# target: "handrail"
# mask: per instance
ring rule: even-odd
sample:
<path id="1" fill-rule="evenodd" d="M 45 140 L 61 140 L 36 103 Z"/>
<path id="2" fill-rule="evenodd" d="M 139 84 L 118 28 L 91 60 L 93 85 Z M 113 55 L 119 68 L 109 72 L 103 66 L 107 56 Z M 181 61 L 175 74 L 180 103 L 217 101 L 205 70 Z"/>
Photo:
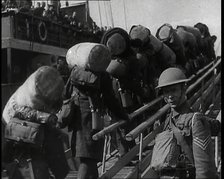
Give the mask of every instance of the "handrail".
<path id="1" fill-rule="evenodd" d="M 31 11 L 30 13 L 20 12 L 16 13 L 12 12 L 11 14 L 15 15 L 22 15 L 32 18 L 33 17 L 35 19 L 40 20 L 54 24 L 62 27 L 71 29 L 76 30 L 76 29 L 71 26 L 69 26 L 59 23 L 56 21 L 52 21 L 49 19 L 44 17 L 33 15 Z M 6 13 L 10 14 L 9 12 Z"/>
<path id="2" fill-rule="evenodd" d="M 213 63 L 214 62 L 210 62 L 210 63 L 201 69 L 195 74 L 193 74 L 193 75 L 189 77 L 190 82 L 191 81 L 202 73 L 210 67 Z"/>
<path id="3" fill-rule="evenodd" d="M 134 112 L 130 114 L 130 118 L 134 118 L 139 115 L 143 112 L 147 110 L 154 105 L 162 100 L 163 100 L 163 96 L 160 96 L 158 97 L 152 101 L 147 104 L 146 104 L 135 111 Z"/>
<path id="4" fill-rule="evenodd" d="M 191 96 L 188 100 L 189 104 L 191 104 L 195 102 L 201 94 L 201 91 L 199 90 L 195 92 L 193 96 Z M 207 89 L 207 88 L 211 83 L 213 80 L 214 79 L 212 79 L 208 80 L 204 85 L 204 88 Z"/>
<path id="5" fill-rule="evenodd" d="M 193 84 L 189 86 L 186 92 L 187 94 L 191 92 L 194 88 L 204 80 L 204 78 L 208 76 L 221 62 L 221 59 L 219 59 L 213 67 L 201 77 Z"/>
<path id="6" fill-rule="evenodd" d="M 98 140 L 104 136 L 105 135 L 111 132 L 120 126 L 126 123 L 126 121 L 125 120 L 121 120 L 119 121 L 118 121 L 114 123 L 107 127 L 106 127 L 97 133 L 92 136 L 93 141 L 94 140 Z M 130 119 L 132 120 L 143 112 L 150 109 L 150 107 L 154 106 L 156 103 L 160 102 L 163 98 L 163 96 L 159 96 L 159 97 L 155 99 L 147 104 L 141 107 L 129 115 Z"/>
<path id="7" fill-rule="evenodd" d="M 202 109 L 201 109 L 203 113 L 206 111 L 204 111 L 206 107 L 205 106 L 207 105 L 208 101 L 210 101 L 213 96 L 209 94 L 211 94 L 211 93 L 214 89 L 213 87 L 220 81 L 221 77 L 221 73 L 219 73 L 219 76 L 218 74 L 214 80 L 214 83 L 211 83 L 208 88 L 203 91 L 201 98 L 202 101 L 203 99 L 203 103 L 201 105 L 203 104 Z M 196 106 L 197 106 L 197 102 L 196 104 L 193 105 Z M 207 102 L 204 102 L 205 101 Z"/>
<path id="8" fill-rule="evenodd" d="M 102 174 L 100 178 L 111 178 L 116 175 L 117 172 L 121 170 L 128 161 L 130 161 L 133 156 L 133 152 L 134 148 L 136 150 L 135 153 L 137 153 L 140 149 L 139 148 L 139 144 L 138 144 L 130 150 L 125 156 L 126 157 L 119 160 L 106 172 Z M 143 131 L 147 128 L 145 126 L 149 124 L 149 125 L 153 123 L 153 121 L 156 117 L 155 115 L 153 120 L 152 116 L 150 121 L 150 119 L 147 120 L 148 123 L 145 123 L 140 126 L 140 127 L 138 125 L 138 129 L 139 128 L 142 127 L 140 131 L 142 132 Z M 147 145 L 153 140 L 152 135 L 147 141 L 143 140 L 143 148 Z M 214 84 L 220 80 L 221 72 L 218 73 L 220 74 L 215 75 L 216 77 L 214 81 Z M 155 134 L 153 135 L 155 135 L 159 132 L 156 132 L 158 128 L 157 128 L 147 135 Z M 208 94 L 210 90 L 209 88 L 209 90 L 206 88 L 202 88 L 205 94 Z M 139 135 L 140 134 L 136 132 L 135 136 L 130 136 L 130 137 L 129 141 L 137 137 L 134 137 Z M 164 107 L 169 105 L 164 105 L 162 109 L 160 109 L 160 113 L 163 108 L 164 111 L 168 110 L 169 108 L 167 109 Z M 210 86 L 209 83 L 207 83 L 206 81 L 206 85 Z M 128 134 L 126 137 L 127 141 L 128 139 Z M 199 89 L 197 90 L 200 92 L 201 89 Z M 138 147 L 138 151 L 137 150 L 136 146 Z M 133 132 L 131 130 L 131 132 L 129 134 Z M 161 127 L 162 125 L 158 126 Z M 209 82 L 211 80 L 207 81 Z M 158 114 L 158 113 L 159 112 L 155 113 Z M 129 175 L 132 176 L 134 175 Z M 159 117 L 158 115 L 157 117 Z M 137 168 L 136 170 L 138 170 Z M 140 163 L 141 165 L 141 162 Z"/>
<path id="9" fill-rule="evenodd" d="M 19 86 L 23 83 L 18 83 L 20 82 L 16 83 L 3 83 L 2 82 L 1 87 L 14 86 Z"/>
<path id="10" fill-rule="evenodd" d="M 122 159 L 117 161 L 108 171 L 102 174 L 99 178 L 102 179 L 112 178 L 119 170 L 123 167 L 133 158 L 134 158 L 139 151 L 139 145 L 141 144 L 137 144 L 127 153 L 123 156 L 122 155 Z M 145 148 L 147 146 L 149 142 L 153 140 L 158 133 L 161 132 L 163 124 L 161 125 L 153 131 L 145 136 L 143 140 L 143 148 Z"/>
<path id="11" fill-rule="evenodd" d="M 168 105 L 164 105 L 166 106 L 163 106 L 163 108 L 159 109 L 154 115 L 150 117 L 144 122 L 139 125 L 134 129 L 127 134 L 126 136 L 126 140 L 131 141 L 129 140 L 134 140 L 139 134 L 140 133 L 145 130 L 148 126 L 154 123 L 154 121 L 167 111 L 170 108 L 166 107 Z M 188 88 L 187 90 L 188 92 L 195 88 L 198 84 L 202 82 L 208 75 L 209 74 L 220 64 L 221 60 L 221 58 L 214 66 L 193 84 L 189 87 Z M 219 79 L 219 75 L 217 78 Z"/>
<path id="12" fill-rule="evenodd" d="M 213 88 L 213 86 L 217 84 L 219 81 L 221 77 L 221 73 L 219 73 L 214 80 L 214 83 L 210 83 L 208 87 L 205 89 L 203 91 L 201 95 L 202 100 L 205 99 L 208 100 L 206 99 L 213 97 L 208 95 L 212 92 Z M 201 104 L 197 103 L 197 100 L 201 100 L 201 99 L 198 98 L 194 104 L 192 106 L 193 109 L 198 109 L 199 106 L 203 104 Z M 202 112 L 204 112 L 203 110 L 202 108 Z M 200 91 L 199 93 L 201 93 Z M 204 109 L 204 106 L 203 107 Z"/>
<path id="13" fill-rule="evenodd" d="M 92 137 L 93 140 L 97 140 L 101 138 L 105 135 L 113 131 L 113 130 L 126 123 L 126 121 L 122 120 L 119 121 L 114 123 L 100 131 L 94 135 Z M 133 119 L 133 118 L 137 116 L 143 112 L 147 110 L 155 104 L 162 100 L 164 98 L 161 96 L 155 99 L 151 102 L 138 109 L 129 115 L 131 119 L 132 121 Z M 221 59 L 219 59 L 213 67 L 206 73 L 201 77 L 193 84 L 189 86 L 187 90 L 187 94 L 191 92 L 203 79 L 204 78 L 208 76 L 219 64 L 221 61 Z M 201 74 L 202 73 L 214 63 L 212 62 L 206 66 L 202 69 L 197 72 L 197 76 Z M 191 80 L 195 77 L 193 76 L 191 76 L 190 79 Z"/>
<path id="14" fill-rule="evenodd" d="M 126 135 L 126 140 L 129 141 L 133 140 L 137 137 L 139 133 L 143 131 L 149 126 L 155 122 L 156 120 L 157 119 L 167 112 L 170 108 L 171 107 L 167 104 L 165 105 L 157 111 L 154 115 L 150 116 L 147 120 L 143 122 L 130 132 Z"/>
<path id="15" fill-rule="evenodd" d="M 191 104 L 195 102 L 201 94 L 201 91 L 199 90 L 195 92 L 193 96 L 191 96 L 188 100 L 189 104 Z M 204 87 L 204 89 L 207 89 L 212 82 L 213 81 L 215 80 L 212 78 L 210 79 L 209 80 L 205 82 Z M 221 73 L 220 71 L 219 74 L 216 75 L 216 77 L 217 79 L 219 75 L 220 77 Z"/>

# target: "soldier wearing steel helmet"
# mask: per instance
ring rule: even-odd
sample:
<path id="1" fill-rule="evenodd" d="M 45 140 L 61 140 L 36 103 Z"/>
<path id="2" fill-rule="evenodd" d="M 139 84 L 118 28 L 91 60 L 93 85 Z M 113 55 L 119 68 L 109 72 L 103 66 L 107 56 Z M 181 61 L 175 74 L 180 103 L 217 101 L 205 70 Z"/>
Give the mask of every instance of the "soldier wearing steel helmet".
<path id="1" fill-rule="evenodd" d="M 217 175 L 213 151 L 213 146 L 211 140 L 211 136 L 217 136 L 220 129 L 220 124 L 218 120 L 214 120 L 205 116 L 204 114 L 193 111 L 189 105 L 186 100 L 186 89 L 188 80 L 183 72 L 178 68 L 168 68 L 160 74 L 158 85 L 156 88 L 161 90 L 164 96 L 164 100 L 170 106 L 170 110 L 165 120 L 164 126 L 164 130 L 171 129 L 173 124 L 179 131 L 183 137 L 184 142 L 185 140 L 185 145 L 180 144 L 181 142 L 177 140 L 177 144 L 181 146 L 181 150 L 188 162 L 188 166 L 193 166 L 189 172 L 187 177 L 186 175 L 183 177 L 190 178 L 218 178 Z M 185 149 L 188 148 L 189 150 Z"/>
<path id="2" fill-rule="evenodd" d="M 187 57 L 186 56 L 184 45 L 183 41 L 181 39 L 178 35 L 175 29 L 169 24 L 166 23 L 159 27 L 156 33 L 156 37 L 161 41 L 167 45 L 170 49 L 172 49 L 176 56 L 176 66 L 182 69 L 187 76 L 190 76 L 192 72 L 192 68 Z"/>
<path id="3" fill-rule="evenodd" d="M 112 80 L 112 84 L 113 90 L 117 98 L 124 110 L 128 113 L 132 112 L 141 106 L 143 101 L 149 97 L 146 94 L 145 89 L 143 92 L 143 87 L 140 82 L 142 78 L 139 68 L 139 61 L 135 58 L 135 54 L 130 45 L 130 39 L 128 34 L 125 30 L 121 28 L 115 27 L 105 32 L 101 40 L 101 43 L 107 46 L 110 51 L 112 59 L 106 70 L 111 76 Z M 116 131 L 116 139 L 119 153 L 119 157 L 121 157 L 127 153 L 131 148 L 135 146 L 135 140 L 129 141 L 125 140 L 124 136 L 137 125 L 135 122 L 132 122 L 127 125 L 120 128 L 120 126 Z"/>

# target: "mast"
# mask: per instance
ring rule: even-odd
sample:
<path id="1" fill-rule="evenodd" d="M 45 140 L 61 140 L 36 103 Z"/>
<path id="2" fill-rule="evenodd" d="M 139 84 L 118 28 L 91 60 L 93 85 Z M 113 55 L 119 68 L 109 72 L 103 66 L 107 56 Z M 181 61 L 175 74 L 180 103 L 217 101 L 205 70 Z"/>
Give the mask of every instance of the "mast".
<path id="1" fill-rule="evenodd" d="M 102 20 L 101 13 L 99 0 L 98 1 L 98 7 L 100 20 L 101 28 L 102 26 Z"/>
<path id="2" fill-rule="evenodd" d="M 86 23 L 88 23 L 89 11 L 89 2 L 90 1 L 86 0 L 86 6 L 85 4 L 86 12 Z"/>
<path id="3" fill-rule="evenodd" d="M 114 26 L 113 14 L 112 11 L 111 0 L 110 0 L 109 4 L 110 2 L 109 7 L 110 10 L 111 22 L 113 28 Z"/>
<path id="4" fill-rule="evenodd" d="M 123 0 L 123 2 L 124 14 L 125 28 L 127 31 L 127 20 L 126 7 L 125 0 Z"/>

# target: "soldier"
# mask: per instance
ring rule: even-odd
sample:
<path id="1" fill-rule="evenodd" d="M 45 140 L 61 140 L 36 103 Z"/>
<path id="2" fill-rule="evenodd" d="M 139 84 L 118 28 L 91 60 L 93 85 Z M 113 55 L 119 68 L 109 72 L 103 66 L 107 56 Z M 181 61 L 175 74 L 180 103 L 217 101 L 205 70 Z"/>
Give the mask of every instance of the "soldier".
<path id="1" fill-rule="evenodd" d="M 74 11 L 70 19 L 70 25 L 75 28 L 77 27 L 78 21 L 76 12 Z"/>
<path id="2" fill-rule="evenodd" d="M 43 13 L 43 9 L 41 7 L 41 3 L 39 2 L 37 2 L 36 6 L 33 12 L 33 15 L 36 16 L 41 17 Z"/>
<path id="3" fill-rule="evenodd" d="M 185 73 L 188 77 L 189 76 L 191 75 L 190 70 L 191 72 L 191 68 L 190 66 L 187 58 L 185 53 L 184 46 L 183 42 L 177 34 L 175 30 L 170 24 L 164 24 L 160 27 L 159 27 L 156 33 L 156 37 L 163 42 L 169 47 L 171 48 L 176 55 L 176 65 L 181 68 Z"/>
<path id="4" fill-rule="evenodd" d="M 70 72 L 67 64 L 65 60 L 66 59 L 63 59 L 59 57 L 57 65 L 57 67 L 56 67 L 62 77 L 65 83 L 68 79 L 69 73 Z"/>
<path id="5" fill-rule="evenodd" d="M 195 173 L 190 171 L 190 178 L 194 178 L 195 175 L 197 179 L 202 178 L 206 178 L 210 179 L 213 178 L 217 178 L 217 174 L 215 164 L 213 152 L 213 145 L 211 141 L 211 136 L 217 136 L 220 129 L 220 124 L 218 120 L 211 119 L 200 113 L 196 113 L 191 109 L 189 105 L 186 101 L 186 83 L 188 80 L 184 74 L 180 69 L 176 68 L 169 68 L 160 75 L 159 82 L 157 88 L 161 89 L 163 93 L 165 102 L 170 105 L 171 109 L 165 121 L 164 130 L 170 129 L 173 130 L 173 124 L 179 132 L 180 131 L 183 140 L 177 142 L 181 147 L 182 151 L 187 158 L 190 163 L 194 165 L 195 169 Z M 185 144 L 182 142 L 185 141 Z"/>
<path id="6" fill-rule="evenodd" d="M 185 49 L 185 51 L 187 58 L 195 59 L 198 54 L 199 56 L 199 50 L 196 39 L 194 35 L 192 33 L 188 32 L 181 27 L 177 27 L 176 31 L 178 35 L 183 42 Z"/>
<path id="7" fill-rule="evenodd" d="M 140 83 L 141 79 L 140 68 L 140 64 L 138 60 L 136 58 L 134 51 L 131 49 L 129 36 L 126 31 L 120 28 L 114 28 L 107 31 L 106 31 L 101 40 L 101 43 L 107 46 L 111 52 L 112 60 L 107 69 L 107 70 L 111 75 L 114 78 L 119 81 L 118 87 L 119 85 L 121 89 L 128 91 L 126 93 L 130 92 L 130 96 L 135 96 L 136 99 L 133 98 L 131 104 L 123 104 L 123 107 L 129 112 L 133 112 L 133 110 L 137 109 L 142 104 L 141 101 L 144 97 L 143 92 L 140 87 L 142 87 Z M 119 89 L 114 88 L 116 92 L 114 93 L 117 93 Z"/>
<path id="8" fill-rule="evenodd" d="M 155 92 L 154 90 L 157 85 L 159 76 L 162 72 L 164 70 L 167 68 L 172 67 L 175 65 L 176 61 L 176 56 L 174 52 L 166 45 L 158 39 L 154 37 L 151 33 L 149 29 L 141 25 L 133 25 L 130 30 L 129 34 L 131 39 L 131 43 L 137 54 L 137 58 L 141 63 L 142 61 L 141 66 L 144 73 L 143 74 L 143 83 L 144 85 L 149 87 L 147 91 L 150 91 L 150 96 L 149 101 L 153 99 L 153 95 L 155 98 Z"/>
<path id="9" fill-rule="evenodd" d="M 195 36 L 192 33 L 188 32 L 181 27 L 178 27 L 176 30 L 176 32 L 180 39 L 182 40 L 184 47 L 186 57 L 193 68 L 195 73 L 196 71 L 196 70 L 198 67 L 199 66 L 197 62 L 197 57 L 199 54 L 199 50 Z"/>
<path id="10" fill-rule="evenodd" d="M 202 43 L 203 39 L 201 37 L 201 32 L 196 27 L 188 26 L 184 26 L 180 25 L 182 26 L 177 26 L 176 29 L 179 29 L 180 28 L 190 33 L 195 37 L 197 44 L 198 47 L 196 51 L 197 52 L 196 56 L 197 54 L 197 62 L 199 66 L 199 68 L 203 67 L 205 65 L 204 61 L 205 62 L 203 54 L 202 55 L 203 49 Z"/>
<path id="11" fill-rule="evenodd" d="M 130 41 L 128 33 L 124 30 L 120 28 L 113 28 L 105 32 L 101 40 L 101 43 L 106 44 L 109 49 L 111 53 L 112 57 L 111 63 L 109 65 L 107 69 L 108 73 L 112 76 L 113 84 L 113 89 L 117 98 L 122 106 L 126 112 L 131 113 L 142 105 L 142 101 L 145 97 L 143 89 L 140 82 L 141 80 L 139 68 L 139 64 L 135 56 L 134 51 L 130 47 Z M 134 121 L 124 128 L 117 129 L 116 134 L 119 153 L 120 157 L 127 153 L 135 145 L 135 141 L 127 141 L 123 138 L 127 133 L 135 127 Z"/>
<path id="12" fill-rule="evenodd" d="M 109 74 L 106 72 L 106 68 L 110 61 L 110 54 L 108 49 L 103 44 L 87 43 L 80 43 L 70 49 L 67 54 L 66 59 L 69 65 L 71 61 L 76 61 L 78 65 L 73 66 L 70 76 L 65 88 L 66 89 L 64 94 L 65 98 L 73 97 L 74 104 L 74 119 L 72 123 L 69 127 L 73 130 L 71 145 L 73 156 L 79 159 L 80 164 L 78 170 L 78 179 L 89 178 L 98 178 L 97 162 L 102 161 L 103 149 L 103 140 L 93 141 L 92 136 L 102 128 L 102 122 L 104 114 L 106 113 L 105 108 L 107 107 L 118 119 L 129 120 L 129 118 L 120 105 L 114 95 L 112 84 Z M 86 61 L 86 60 L 91 62 L 83 67 L 82 66 Z M 88 51 L 89 46 L 93 46 L 92 50 Z"/>
<path id="13" fill-rule="evenodd" d="M 5 144 L 3 159 L 5 169 L 8 170 L 9 178 L 16 179 L 24 178 L 47 179 L 50 177 L 49 168 L 57 179 L 62 179 L 66 177 L 69 169 L 65 156 L 61 138 L 61 132 L 56 128 L 58 117 L 54 114 L 61 108 L 62 102 L 62 95 L 64 83 L 57 70 L 51 67 L 44 66 L 41 67 L 26 80 L 11 97 L 7 103 L 3 111 L 2 119 L 6 127 L 5 137 L 7 140 Z M 31 142 L 27 142 L 27 139 L 34 139 L 35 133 L 32 126 L 37 126 L 38 124 L 43 127 L 43 130 L 39 129 L 42 140 L 41 144 L 36 142 L 37 140 Z M 28 131 L 24 134 L 22 126 L 27 127 Z M 16 141 L 20 138 L 24 142 Z M 28 172 L 29 178 L 27 175 Z M 17 125 L 22 124 L 24 125 Z"/>
<path id="14" fill-rule="evenodd" d="M 197 28 L 190 26 L 185 26 L 179 25 L 175 28 L 178 29 L 180 28 L 190 33 L 195 37 L 198 49 L 197 50 L 197 54 L 195 55 L 200 55 L 201 53 L 202 46 L 201 45 L 201 39 L 202 41 L 201 37 L 201 33 Z"/>
<path id="15" fill-rule="evenodd" d="M 206 24 L 200 23 L 200 22 L 194 25 L 194 27 L 198 29 L 201 33 L 202 47 L 202 54 L 208 58 L 208 62 L 215 59 L 216 57 L 214 49 L 214 44 L 217 38 L 215 35 L 210 35 L 209 29 Z"/>

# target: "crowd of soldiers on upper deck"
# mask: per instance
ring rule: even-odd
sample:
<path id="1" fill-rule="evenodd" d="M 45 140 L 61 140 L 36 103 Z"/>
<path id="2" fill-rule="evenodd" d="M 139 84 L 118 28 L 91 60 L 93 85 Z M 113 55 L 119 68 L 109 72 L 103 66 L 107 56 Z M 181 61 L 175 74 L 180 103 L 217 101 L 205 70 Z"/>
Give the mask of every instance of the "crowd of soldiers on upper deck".
<path id="1" fill-rule="evenodd" d="M 72 28 L 80 32 L 95 34 L 99 36 L 103 36 L 101 35 L 108 29 L 112 27 L 106 27 L 108 26 L 101 27 L 97 26 L 95 22 L 93 21 L 90 27 L 86 22 L 82 22 L 78 20 L 77 15 L 75 11 L 70 15 L 65 12 L 61 10 L 60 5 L 56 8 L 55 5 L 51 4 L 46 4 L 46 2 L 39 1 L 35 2 L 35 6 L 31 4 L 33 3 L 31 2 L 26 2 L 25 4 L 21 5 L 16 2 L 17 1 L 11 0 L 3 0 L 1 4 L 1 10 L 2 12 L 6 12 L 10 11 L 26 13 L 26 14 L 33 15 L 37 17 L 40 17 L 46 20 L 50 20 L 51 21 L 62 25 L 68 27 Z"/>

